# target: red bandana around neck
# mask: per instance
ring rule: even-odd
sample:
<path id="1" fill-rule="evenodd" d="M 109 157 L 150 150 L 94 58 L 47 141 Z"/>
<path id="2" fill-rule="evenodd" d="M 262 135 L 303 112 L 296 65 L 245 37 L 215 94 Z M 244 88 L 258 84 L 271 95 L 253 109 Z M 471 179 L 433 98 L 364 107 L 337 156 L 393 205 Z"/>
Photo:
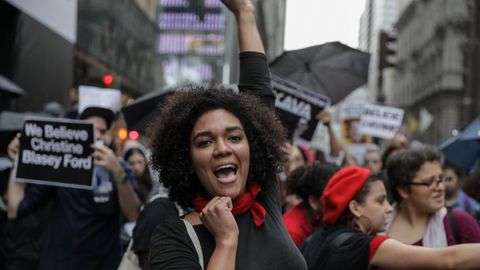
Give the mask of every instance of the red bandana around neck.
<path id="1" fill-rule="evenodd" d="M 249 185 L 248 190 L 242 195 L 233 201 L 233 205 L 232 214 L 236 216 L 240 215 L 248 211 L 252 214 L 253 219 L 256 226 L 259 227 L 263 224 L 266 216 L 266 211 L 264 207 L 259 203 L 255 200 L 258 194 L 261 190 L 260 186 L 255 182 Z M 200 213 L 210 200 L 205 198 L 198 193 L 193 202 L 195 207 L 196 212 Z"/>

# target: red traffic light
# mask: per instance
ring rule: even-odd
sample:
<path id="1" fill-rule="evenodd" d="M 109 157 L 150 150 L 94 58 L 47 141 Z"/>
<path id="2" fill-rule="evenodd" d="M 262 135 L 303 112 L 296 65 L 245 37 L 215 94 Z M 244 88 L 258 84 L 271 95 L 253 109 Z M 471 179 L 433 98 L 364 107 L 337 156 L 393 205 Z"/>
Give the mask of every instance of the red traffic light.
<path id="1" fill-rule="evenodd" d="M 113 82 L 113 76 L 110 74 L 106 74 L 102 77 L 102 81 L 105 86 L 110 86 Z"/>
<path id="2" fill-rule="evenodd" d="M 135 130 L 133 130 L 129 132 L 129 138 L 133 140 L 137 140 L 139 137 L 139 133 Z"/>

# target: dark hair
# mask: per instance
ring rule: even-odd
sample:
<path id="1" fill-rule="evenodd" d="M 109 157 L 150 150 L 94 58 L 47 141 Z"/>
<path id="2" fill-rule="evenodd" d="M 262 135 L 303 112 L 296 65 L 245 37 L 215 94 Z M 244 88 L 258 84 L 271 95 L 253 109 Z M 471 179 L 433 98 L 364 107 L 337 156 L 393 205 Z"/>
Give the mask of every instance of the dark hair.
<path id="1" fill-rule="evenodd" d="M 377 181 L 381 181 L 384 182 L 383 175 L 381 174 L 375 174 L 369 176 L 366 181 L 362 187 L 356 194 L 352 200 L 354 200 L 361 204 L 365 202 L 365 200 L 369 193 L 371 189 L 372 184 Z M 353 215 L 350 210 L 347 203 L 347 206 L 342 214 L 338 219 L 336 224 L 339 225 L 350 225 L 353 219 Z"/>
<path id="2" fill-rule="evenodd" d="M 398 145 L 392 144 L 390 144 L 384 151 L 382 155 L 381 154 L 382 164 L 382 169 L 386 169 L 387 164 L 390 159 L 397 153 L 394 153 L 398 150 L 404 149 L 404 147 Z"/>
<path id="3" fill-rule="evenodd" d="M 235 93 L 230 90 L 219 87 L 208 88 L 200 87 L 190 87 L 173 94 L 167 98 L 161 110 L 159 119 L 150 126 L 149 131 L 152 142 L 152 151 L 151 162 L 154 169 L 158 171 L 161 179 L 166 187 L 170 188 L 169 197 L 183 207 L 191 207 L 197 192 L 207 195 L 192 170 L 190 155 L 190 138 L 191 132 L 198 118 L 207 112 L 218 109 L 224 109 L 237 117 L 243 126 L 250 148 L 250 167 L 247 181 L 257 181 L 263 188 L 266 181 L 276 181 L 276 172 L 280 165 L 283 158 L 282 145 L 285 140 L 285 132 L 274 111 L 256 96 L 244 93 Z"/>
<path id="4" fill-rule="evenodd" d="M 296 169 L 288 176 L 287 181 L 287 192 L 290 194 L 296 194 L 304 200 L 308 200 L 309 196 L 313 196 L 317 198 L 321 197 L 325 188 L 333 174 L 337 172 L 339 169 L 337 166 L 329 164 L 322 164 L 318 163 L 312 166 L 302 166 Z"/>
<path id="5" fill-rule="evenodd" d="M 400 187 L 405 187 L 409 190 L 410 186 L 409 185 L 423 165 L 428 162 L 442 162 L 442 157 L 440 152 L 436 149 L 432 147 L 425 147 L 423 148 L 402 150 L 392 157 L 387 164 L 387 171 L 389 187 L 393 200 L 398 203 L 402 202 L 402 198 L 396 189 Z"/>
<path id="6" fill-rule="evenodd" d="M 146 163 L 145 165 L 146 167 L 144 172 L 143 175 L 137 176 L 136 175 L 136 179 L 138 184 L 137 188 L 137 193 L 141 202 L 143 203 L 147 203 L 149 194 L 153 186 L 153 182 L 152 179 L 148 165 L 148 161 L 144 152 L 141 150 L 137 148 L 130 148 L 124 155 L 124 160 L 128 162 L 128 160 L 132 155 L 136 153 L 140 154 L 144 158 Z"/>
<path id="7" fill-rule="evenodd" d="M 137 148 L 132 148 L 128 150 L 127 149 L 127 153 L 126 151 L 124 155 L 124 160 L 128 160 L 132 154 L 133 155 L 135 153 L 141 154 L 145 159 L 147 162 L 146 158 L 146 154 L 145 156 L 144 152 Z"/>
<path id="8" fill-rule="evenodd" d="M 467 170 L 464 168 L 460 166 L 454 164 L 450 162 L 445 160 L 443 165 L 443 169 L 449 169 L 453 170 L 456 175 L 457 175 L 459 180 L 461 180 L 466 176 L 468 175 Z"/>

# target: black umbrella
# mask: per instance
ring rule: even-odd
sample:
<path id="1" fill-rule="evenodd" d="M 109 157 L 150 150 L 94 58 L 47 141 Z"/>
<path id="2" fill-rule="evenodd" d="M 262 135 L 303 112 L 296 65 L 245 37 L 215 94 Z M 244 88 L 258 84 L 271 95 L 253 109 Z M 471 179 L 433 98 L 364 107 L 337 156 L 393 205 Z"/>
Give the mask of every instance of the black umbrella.
<path id="1" fill-rule="evenodd" d="M 270 65 L 271 71 L 279 76 L 287 79 L 299 84 L 308 89 L 318 92 L 323 95 L 330 97 L 332 104 L 336 104 L 355 89 L 367 82 L 370 56 L 369 54 L 350 47 L 339 42 L 332 42 L 319 45 L 285 52 L 274 60 Z"/>
<path id="2" fill-rule="evenodd" d="M 7 78 L 1 75 L 0 76 L 0 91 L 6 92 L 8 94 L 15 97 L 23 96 L 25 95 L 25 91 L 16 84 Z"/>
<path id="3" fill-rule="evenodd" d="M 128 128 L 131 130 L 136 130 L 141 134 L 145 134 L 146 129 L 151 121 L 155 119 L 159 116 L 159 107 L 165 98 L 174 92 L 172 89 L 168 91 L 154 91 L 146 94 L 123 108 L 122 107 L 122 112 L 127 123 Z"/>

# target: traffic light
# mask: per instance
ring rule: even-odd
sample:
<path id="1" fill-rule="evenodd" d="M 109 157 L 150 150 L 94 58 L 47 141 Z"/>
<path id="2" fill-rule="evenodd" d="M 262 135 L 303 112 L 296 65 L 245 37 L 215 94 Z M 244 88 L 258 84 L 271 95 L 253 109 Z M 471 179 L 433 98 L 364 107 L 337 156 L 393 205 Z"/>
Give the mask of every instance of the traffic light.
<path id="1" fill-rule="evenodd" d="M 397 66 L 392 58 L 396 53 L 396 46 L 397 38 L 394 36 L 383 31 L 380 32 L 379 47 L 379 70 L 381 71 L 385 68 L 393 67 Z"/>
<path id="2" fill-rule="evenodd" d="M 118 136 L 122 141 L 127 139 L 128 136 L 128 132 L 126 128 L 120 128 L 118 131 Z"/>
<path id="3" fill-rule="evenodd" d="M 113 78 L 112 74 L 106 73 L 108 74 L 103 75 L 102 77 L 102 81 L 104 85 L 105 86 L 109 87 L 111 86 L 113 82 Z"/>
<path id="4" fill-rule="evenodd" d="M 130 139 L 134 140 L 138 140 L 140 135 L 138 132 L 139 131 L 133 130 L 131 130 L 128 135 Z"/>

